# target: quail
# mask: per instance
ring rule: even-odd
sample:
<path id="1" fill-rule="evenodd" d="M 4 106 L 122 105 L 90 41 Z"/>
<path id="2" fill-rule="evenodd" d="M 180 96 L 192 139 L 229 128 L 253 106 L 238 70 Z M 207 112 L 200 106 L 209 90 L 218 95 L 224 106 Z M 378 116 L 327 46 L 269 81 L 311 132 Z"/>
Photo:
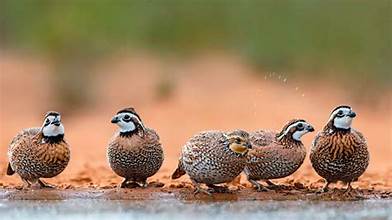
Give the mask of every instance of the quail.
<path id="1" fill-rule="evenodd" d="M 366 140 L 362 134 L 351 127 L 352 121 L 356 114 L 350 106 L 346 106 L 342 105 L 335 108 L 330 115 L 328 122 L 325 126 L 322 131 L 319 132 L 313 141 L 310 156 L 310 160 L 315 171 L 327 181 L 321 192 L 326 192 L 330 183 L 341 181 L 348 184 L 347 185 L 346 193 L 350 193 L 352 189 L 351 183 L 359 178 L 365 171 L 369 163 L 369 154 Z"/>
<path id="2" fill-rule="evenodd" d="M 246 164 L 246 155 L 251 146 L 249 140 L 249 135 L 247 132 L 241 130 L 237 130 L 227 133 L 219 131 L 209 131 L 201 132 L 192 137 L 183 147 L 179 162 L 178 167 L 172 175 L 172 179 L 176 179 L 187 173 L 195 187 L 195 193 L 204 192 L 202 193 L 210 194 L 210 192 L 222 192 L 228 190 L 224 187 L 215 186 L 215 184 L 230 182 L 242 172 Z M 209 188 L 209 190 L 205 190 L 201 188 L 201 184 L 206 184 Z"/>
<path id="3" fill-rule="evenodd" d="M 111 123 L 117 124 L 120 128 L 118 132 L 115 133 L 107 148 L 107 156 L 111 169 L 118 175 L 124 178 L 124 180 L 119 187 L 123 188 L 128 188 L 141 186 L 146 188 L 147 184 L 147 178 L 153 176 L 160 168 L 164 159 L 164 155 L 158 134 L 152 129 L 145 127 L 140 117 L 136 112 L 134 108 L 126 108 L 121 110 L 112 118 Z"/>
<path id="4" fill-rule="evenodd" d="M 15 173 L 21 177 L 25 188 L 37 186 L 42 188 L 53 187 L 40 180 L 40 178 L 51 178 L 56 176 L 62 172 L 66 167 L 70 159 L 70 151 L 69 146 L 64 139 L 64 127 L 61 121 L 61 115 L 57 112 L 51 111 L 46 113 L 42 127 L 24 129 L 15 136 L 9 146 L 8 151 L 8 156 L 9 162 L 7 170 L 7 175 L 12 175 Z"/>
<path id="5" fill-rule="evenodd" d="M 257 180 L 263 180 L 271 187 L 278 187 L 269 180 L 272 179 L 276 179 L 286 177 L 294 173 L 302 164 L 306 156 L 306 150 L 300 139 L 306 133 L 314 131 L 314 128 L 304 120 L 297 119 L 293 119 L 284 126 L 280 133 L 262 130 L 250 133 L 250 141 L 252 145 L 252 150 L 250 150 L 247 156 L 247 164 L 244 171 L 249 181 L 255 186 L 258 191 L 269 190 L 261 185 Z"/>

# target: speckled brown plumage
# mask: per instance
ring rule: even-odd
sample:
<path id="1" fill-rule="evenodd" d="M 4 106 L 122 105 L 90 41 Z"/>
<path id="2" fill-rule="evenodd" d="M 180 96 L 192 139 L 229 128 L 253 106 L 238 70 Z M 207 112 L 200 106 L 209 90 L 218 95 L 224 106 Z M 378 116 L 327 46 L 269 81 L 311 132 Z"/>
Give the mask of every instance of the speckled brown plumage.
<path id="1" fill-rule="evenodd" d="M 201 190 L 197 186 L 202 183 L 206 184 L 210 187 L 215 187 L 212 185 L 231 181 L 241 173 L 246 163 L 246 154 L 250 145 L 247 132 L 238 130 L 228 134 L 218 131 L 208 131 L 202 132 L 192 137 L 185 145 L 182 149 L 178 167 L 172 176 L 173 179 L 179 178 L 182 174 L 188 174 L 192 181 L 196 186 L 197 190 Z M 230 146 L 238 145 L 244 146 L 242 153 L 234 152 Z"/>
<path id="2" fill-rule="evenodd" d="M 143 138 L 137 135 L 134 135 L 130 137 L 126 136 L 121 136 L 119 133 L 115 135 L 113 139 L 110 143 L 107 151 L 110 166 L 117 175 L 136 182 L 145 182 L 147 178 L 155 174 L 161 166 L 163 162 L 163 151 L 157 133 L 151 129 L 146 129 L 146 132 Z"/>
<path id="3" fill-rule="evenodd" d="M 350 183 L 357 180 L 365 171 L 369 162 L 369 154 L 366 141 L 362 134 L 352 128 L 346 129 L 340 129 L 335 127 L 333 123 L 333 117 L 324 128 L 314 139 L 310 155 L 310 159 L 313 167 L 320 176 L 326 179 L 327 183 L 323 190 L 326 191 L 329 183 L 332 183 L 338 181 L 349 183 L 348 190 L 352 189 Z"/>
<path id="4" fill-rule="evenodd" d="M 284 136 L 283 133 L 288 127 L 290 125 L 300 122 L 306 125 L 301 129 L 308 129 L 312 132 L 313 127 L 305 128 L 308 124 L 303 120 L 295 120 L 290 121 L 285 125 L 280 133 L 268 131 L 263 131 L 263 130 L 250 133 L 250 139 L 252 146 L 252 150 L 250 150 L 247 157 L 248 161 L 244 171 L 247 176 L 248 180 L 260 190 L 265 190 L 265 188 L 255 181 L 260 180 L 265 180 L 270 186 L 272 184 L 269 179 L 283 178 L 292 174 L 301 166 L 306 156 L 306 149 L 300 140 L 293 139 L 292 134 L 296 131 L 296 127 L 292 128 Z"/>
<path id="5" fill-rule="evenodd" d="M 127 182 L 133 182 L 141 184 L 142 186 L 146 186 L 146 182 L 147 178 L 152 176 L 157 173 L 163 163 L 164 157 L 163 150 L 157 133 L 153 129 L 145 128 L 140 119 L 132 108 L 132 112 L 128 109 L 118 112 L 118 114 L 125 113 L 133 113 L 131 114 L 139 119 L 133 123 L 141 123 L 135 126 L 135 130 L 127 132 L 117 132 L 114 136 L 109 144 L 107 151 L 107 155 L 110 166 L 115 173 L 120 176 L 125 178 L 122 187 L 127 187 Z M 117 120 L 123 120 L 119 115 Z"/>
<path id="6" fill-rule="evenodd" d="M 64 140 L 54 143 L 46 141 L 44 136 L 42 135 L 41 128 L 30 128 L 22 131 L 13 139 L 8 149 L 9 163 L 9 167 L 25 181 L 29 184 L 39 181 L 39 178 L 50 178 L 58 175 L 65 169 L 70 159 L 70 152 L 68 144 Z M 12 175 L 12 172 L 8 173 Z"/>

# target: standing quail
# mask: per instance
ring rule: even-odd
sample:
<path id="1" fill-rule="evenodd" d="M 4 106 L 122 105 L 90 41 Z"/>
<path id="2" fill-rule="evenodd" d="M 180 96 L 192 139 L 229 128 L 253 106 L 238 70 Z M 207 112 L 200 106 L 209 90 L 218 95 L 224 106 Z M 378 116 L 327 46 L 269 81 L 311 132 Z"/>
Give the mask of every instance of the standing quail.
<path id="1" fill-rule="evenodd" d="M 257 189 L 259 191 L 268 190 L 263 186 L 256 180 L 264 180 L 270 187 L 277 187 L 268 179 L 274 179 L 286 177 L 294 173 L 302 164 L 306 155 L 306 150 L 300 139 L 306 133 L 314 131 L 314 128 L 304 120 L 295 119 L 290 121 L 285 125 L 280 133 L 265 131 L 250 132 L 250 139 L 252 146 L 252 150 L 250 150 L 247 156 L 248 162 L 244 170 L 244 172 L 249 180 Z"/>
<path id="2" fill-rule="evenodd" d="M 351 182 L 356 181 L 365 171 L 368 166 L 369 160 L 369 154 L 366 141 L 363 135 L 359 132 L 351 128 L 352 121 L 356 114 L 352 110 L 350 106 L 339 106 L 332 111 L 328 122 L 322 131 L 318 133 L 313 142 L 310 156 L 310 160 L 315 171 L 322 177 L 326 179 L 326 183 L 321 192 L 326 192 L 330 183 L 341 181 L 348 184 L 346 191 L 347 194 L 352 191 Z"/>
<path id="3" fill-rule="evenodd" d="M 164 159 L 164 153 L 157 133 L 152 129 L 144 127 L 141 119 L 133 108 L 125 108 L 116 114 L 111 121 L 119 126 L 120 130 L 114 136 L 110 142 L 107 151 L 107 155 L 110 166 L 115 173 L 121 177 L 125 178 L 119 187 L 124 188 L 141 186 L 146 187 L 147 185 L 147 178 L 153 176 L 160 168 Z"/>
<path id="4" fill-rule="evenodd" d="M 176 179 L 187 173 L 195 187 L 195 193 L 201 192 L 210 194 L 210 192 L 201 188 L 200 185 L 204 183 L 215 192 L 222 190 L 226 191 L 226 188 L 213 185 L 232 181 L 236 177 L 242 172 L 246 164 L 246 155 L 251 146 L 249 142 L 249 134 L 246 132 L 241 130 L 237 130 L 229 133 L 217 131 L 206 131 L 195 135 L 188 141 L 182 149 L 182 152 L 179 161 L 178 167 L 172 176 L 172 179 Z"/>
<path id="5" fill-rule="evenodd" d="M 57 112 L 50 111 L 45 115 L 43 124 L 41 128 L 32 128 L 24 129 L 14 137 L 8 149 L 8 156 L 9 162 L 7 171 L 7 175 L 12 175 L 15 173 L 19 175 L 24 183 L 24 187 L 30 187 L 39 185 L 42 188 L 51 186 L 43 182 L 40 178 L 49 178 L 54 177 L 61 173 L 66 167 L 70 159 L 70 152 L 68 144 L 64 140 L 64 127 L 61 122 L 61 115 Z"/>

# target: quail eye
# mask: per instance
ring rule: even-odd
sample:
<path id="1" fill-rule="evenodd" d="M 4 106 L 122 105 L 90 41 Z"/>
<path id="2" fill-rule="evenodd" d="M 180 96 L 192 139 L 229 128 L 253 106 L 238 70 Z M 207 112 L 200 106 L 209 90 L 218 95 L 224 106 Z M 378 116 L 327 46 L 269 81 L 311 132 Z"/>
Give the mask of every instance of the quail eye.
<path id="1" fill-rule="evenodd" d="M 343 117 L 343 111 L 341 109 L 339 112 L 338 110 L 337 116 L 341 117 L 342 115 Z"/>
<path id="2" fill-rule="evenodd" d="M 130 121 L 130 116 L 129 115 L 125 115 L 123 118 L 123 119 L 128 121 L 129 119 Z"/>
<path id="3" fill-rule="evenodd" d="M 302 122 L 301 124 L 300 122 L 297 126 L 298 128 L 302 128 L 303 126 Z"/>

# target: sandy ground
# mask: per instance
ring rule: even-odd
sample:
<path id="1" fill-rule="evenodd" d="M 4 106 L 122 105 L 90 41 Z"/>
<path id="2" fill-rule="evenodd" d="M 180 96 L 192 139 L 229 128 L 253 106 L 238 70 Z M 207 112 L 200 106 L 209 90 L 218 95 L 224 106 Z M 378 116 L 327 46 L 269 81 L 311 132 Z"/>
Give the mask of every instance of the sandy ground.
<path id="1" fill-rule="evenodd" d="M 111 136 L 116 129 L 110 122 L 110 118 L 119 108 L 133 105 L 140 114 L 146 125 L 157 130 L 161 138 L 165 153 L 165 161 L 160 171 L 148 180 L 163 183 L 161 188 L 146 188 L 143 193 L 172 190 L 179 195 L 192 191 L 187 176 L 175 181 L 170 180 L 170 175 L 176 167 L 181 146 L 196 132 L 213 129 L 230 130 L 236 128 L 250 130 L 265 129 L 278 130 L 290 119 L 299 117 L 308 120 L 318 131 L 324 126 L 332 108 L 341 104 L 350 104 L 358 114 L 353 126 L 364 133 L 367 138 L 371 155 L 370 165 L 366 173 L 352 186 L 360 188 L 362 195 L 389 196 L 392 189 L 392 122 L 391 105 L 392 91 L 375 97 L 373 103 L 363 103 L 359 97 L 366 94 L 366 90 L 355 96 L 345 90 L 351 85 L 344 87 L 335 85 L 333 79 L 310 82 L 306 79 L 289 77 L 284 73 L 263 73 L 259 74 L 236 58 L 217 55 L 195 57 L 189 61 L 169 59 L 164 60 L 148 55 L 126 55 L 111 59 L 94 67 L 93 71 L 96 77 L 90 81 L 89 93 L 92 94 L 92 101 L 82 108 L 74 108 L 72 113 L 63 114 L 63 120 L 66 130 L 66 138 L 72 148 L 72 157 L 69 165 L 65 171 L 57 177 L 47 181 L 62 189 L 81 190 L 92 188 L 108 193 L 117 192 L 113 188 L 122 180 L 109 169 L 106 157 L 106 146 Z M 40 126 L 43 114 L 57 105 L 53 94 L 57 93 L 50 80 L 52 69 L 46 60 L 36 59 L 10 54 L 2 54 L 0 60 L 0 187 L 6 189 L 6 195 L 21 195 L 13 190 L 22 184 L 16 175 L 11 177 L 5 175 L 7 160 L 6 154 L 8 145 L 13 136 L 22 128 Z M 305 196 L 323 184 L 320 178 L 312 169 L 307 159 L 301 167 L 294 175 L 274 182 L 288 186 L 296 185 L 303 189 L 292 188 L 282 194 L 298 191 L 298 197 Z M 173 82 L 171 94 L 163 98 L 159 96 L 159 85 L 166 80 Z M 254 194 L 243 177 L 234 187 L 242 189 L 238 196 L 249 196 Z M 308 150 L 315 133 L 303 137 L 303 141 Z M 131 191 L 141 193 L 140 189 Z"/>

